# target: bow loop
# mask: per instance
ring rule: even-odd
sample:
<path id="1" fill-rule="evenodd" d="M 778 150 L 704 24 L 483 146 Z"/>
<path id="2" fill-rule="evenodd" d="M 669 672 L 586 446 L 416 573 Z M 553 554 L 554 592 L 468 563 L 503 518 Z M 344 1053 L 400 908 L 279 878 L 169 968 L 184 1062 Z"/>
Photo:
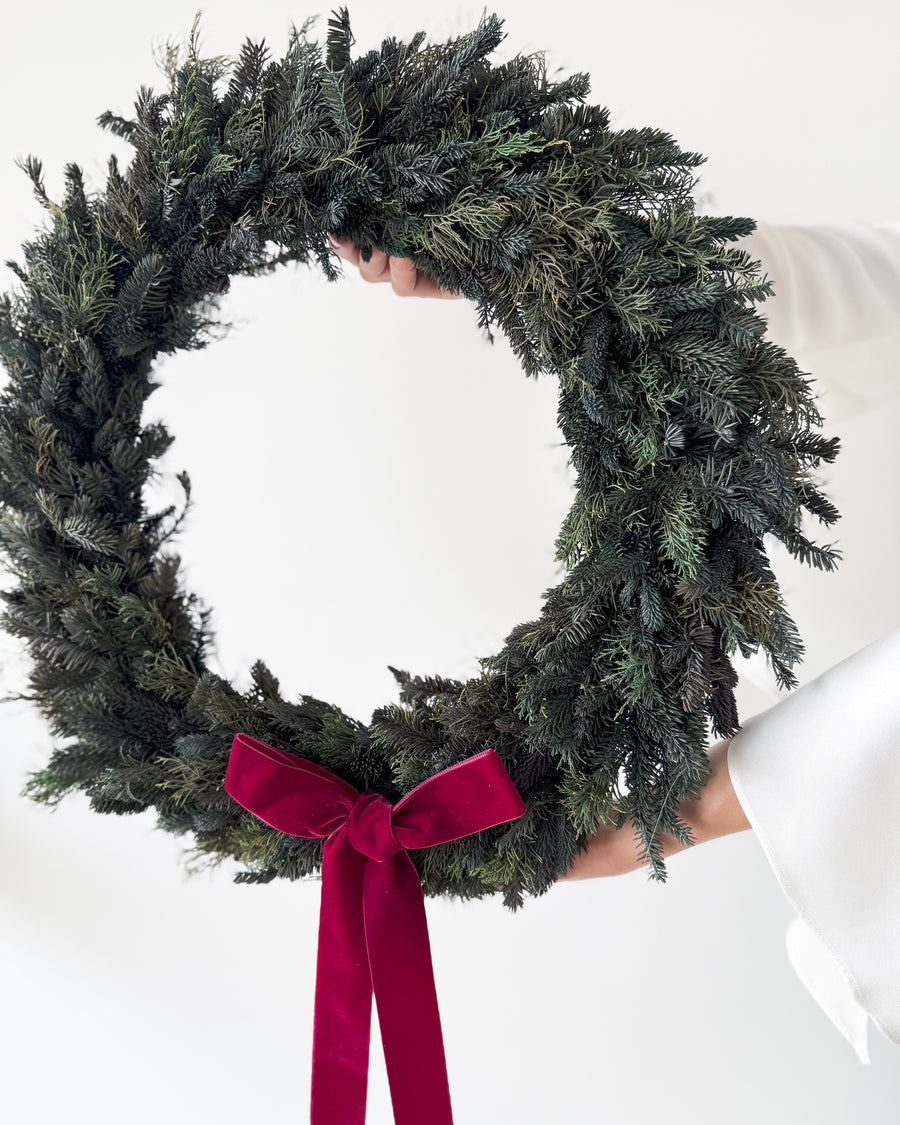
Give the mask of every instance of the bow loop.
<path id="1" fill-rule="evenodd" d="M 353 848 L 367 857 L 378 862 L 382 862 L 403 848 L 394 835 L 391 822 L 392 814 L 392 805 L 385 797 L 371 790 L 366 790 L 360 794 L 350 811 L 343 826 L 346 839 Z"/>

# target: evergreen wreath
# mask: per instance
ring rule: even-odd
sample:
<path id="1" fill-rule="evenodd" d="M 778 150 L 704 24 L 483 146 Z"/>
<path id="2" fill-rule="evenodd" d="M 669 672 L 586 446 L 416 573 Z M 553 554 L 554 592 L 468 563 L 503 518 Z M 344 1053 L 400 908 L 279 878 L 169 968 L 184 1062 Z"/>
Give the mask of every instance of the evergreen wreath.
<path id="1" fill-rule="evenodd" d="M 283 60 L 246 38 L 238 59 L 198 57 L 196 14 L 185 61 L 169 43 L 162 63 L 171 88 L 160 96 L 142 86 L 132 120 L 105 111 L 97 122 L 135 148 L 124 174 L 110 155 L 106 191 L 89 199 L 78 164 L 66 165 L 63 203 L 47 198 L 36 157 L 21 162 L 53 224 L 23 246 L 26 267 L 7 261 L 23 285 L 0 302 L 0 350 L 9 378 L 0 401 L 0 545 L 18 585 L 4 592 L 3 629 L 26 640 L 32 659 L 28 695 L 64 743 L 27 782 L 25 794 L 49 805 L 80 789 L 98 813 L 156 812 L 160 829 L 193 836 L 193 866 L 235 857 L 238 883 L 315 875 L 324 841 L 279 833 L 245 811 L 222 787 L 233 738 L 238 730 L 312 760 L 354 785 L 395 801 L 426 778 L 490 746 L 496 749 L 528 809 L 518 820 L 442 845 L 409 852 L 428 896 L 482 897 L 501 885 L 509 909 L 548 890 L 602 823 L 634 824 L 651 879 L 666 880 L 660 831 L 693 843 L 676 805 L 698 795 L 709 775 L 707 715 L 720 738 L 739 730 L 731 653 L 764 650 L 781 686 L 790 688 L 803 647 L 768 563 L 762 536 L 770 533 L 803 562 L 831 571 L 841 552 L 810 541 L 799 528 L 803 508 L 829 526 L 840 514 L 819 490 L 812 470 L 836 457 L 840 442 L 815 432 L 823 420 L 795 360 L 770 340 L 752 303 L 774 292 L 747 254 L 725 244 L 756 229 L 752 218 L 695 216 L 690 171 L 706 160 L 655 128 L 611 130 L 607 109 L 585 104 L 588 74 L 548 82 L 543 51 L 491 67 L 486 57 L 506 36 L 495 13 L 447 44 L 423 45 L 424 31 L 352 59 L 348 9 L 333 10 L 324 51 L 293 25 Z M 579 485 L 555 544 L 567 577 L 546 593 L 540 618 L 517 625 L 469 682 L 397 670 L 399 697 L 363 723 L 311 695 L 288 702 L 262 659 L 252 664 L 252 686 L 244 693 L 207 668 L 209 608 L 181 587 L 178 555 L 164 550 L 191 508 L 189 476 L 178 472 L 185 508 L 146 512 L 141 490 L 173 438 L 160 420 L 140 425 L 155 355 L 208 346 L 218 299 L 236 274 L 256 275 L 288 262 L 318 263 L 329 282 L 340 278 L 325 238 L 329 231 L 401 257 L 476 304 L 482 328 L 499 322 L 529 378 L 554 373 L 560 381 L 559 416 Z"/>

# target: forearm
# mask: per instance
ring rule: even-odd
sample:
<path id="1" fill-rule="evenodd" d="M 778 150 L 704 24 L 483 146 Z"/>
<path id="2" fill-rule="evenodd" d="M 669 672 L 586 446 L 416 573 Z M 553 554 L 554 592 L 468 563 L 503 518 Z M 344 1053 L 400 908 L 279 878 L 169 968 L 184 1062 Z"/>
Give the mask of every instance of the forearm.
<path id="1" fill-rule="evenodd" d="M 698 798 L 682 800 L 678 806 L 679 819 L 689 828 L 695 841 L 693 845 L 685 844 L 667 833 L 660 833 L 664 858 L 717 837 L 751 828 L 733 788 L 727 765 L 728 738 L 721 740 L 709 749 L 708 754 L 712 771 Z M 587 850 L 578 854 L 572 867 L 560 880 L 589 878 L 626 873 L 641 866 L 639 859 L 640 845 L 634 838 L 636 834 L 625 827 L 619 830 L 604 826 L 593 838 Z"/>
<path id="2" fill-rule="evenodd" d="M 683 800 L 678 807 L 679 818 L 689 826 L 697 844 L 725 835 L 752 828 L 734 791 L 727 765 L 727 753 L 731 738 L 718 741 L 708 752 L 712 772 L 698 798 L 694 800 Z M 661 834 L 665 842 L 664 855 L 669 855 L 689 847 L 668 834 Z"/>

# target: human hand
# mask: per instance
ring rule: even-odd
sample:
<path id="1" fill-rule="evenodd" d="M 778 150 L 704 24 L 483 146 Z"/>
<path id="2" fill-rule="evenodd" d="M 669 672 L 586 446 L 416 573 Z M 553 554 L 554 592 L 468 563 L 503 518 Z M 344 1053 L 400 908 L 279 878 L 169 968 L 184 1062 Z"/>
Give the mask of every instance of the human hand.
<path id="1" fill-rule="evenodd" d="M 638 861 L 638 848 L 632 836 L 625 829 L 617 830 L 610 826 L 603 826 L 591 837 L 586 850 L 577 854 L 571 868 L 566 872 L 557 877 L 556 882 L 624 874 L 636 869 L 640 865 Z M 503 884 L 493 884 L 496 891 L 504 890 Z"/>
<path id="2" fill-rule="evenodd" d="M 607 876 L 623 875 L 637 869 L 641 864 L 639 860 L 639 847 L 634 829 L 629 831 L 627 826 L 617 830 L 614 826 L 605 825 L 599 828 L 589 840 L 587 848 L 577 853 L 571 867 L 557 878 L 557 882 Z M 664 837 L 666 841 L 672 838 Z"/>
<path id="3" fill-rule="evenodd" d="M 424 273 L 416 268 L 411 259 L 387 255 L 373 246 L 371 260 L 367 262 L 362 261 L 359 247 L 348 239 L 338 238 L 329 233 L 329 241 L 339 257 L 357 266 L 364 280 L 374 282 L 389 282 L 397 295 L 441 298 L 446 299 L 462 299 L 464 295 L 459 291 L 450 291 L 442 289 Z"/>

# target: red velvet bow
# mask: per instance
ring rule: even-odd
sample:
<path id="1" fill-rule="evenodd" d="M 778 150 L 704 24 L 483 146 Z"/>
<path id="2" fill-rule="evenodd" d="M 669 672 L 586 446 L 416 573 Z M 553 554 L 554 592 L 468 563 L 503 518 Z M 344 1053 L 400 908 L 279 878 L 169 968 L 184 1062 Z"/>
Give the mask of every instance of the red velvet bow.
<path id="1" fill-rule="evenodd" d="M 527 809 L 496 751 L 490 748 L 427 778 L 394 804 L 370 789 L 361 793 L 325 768 L 239 732 L 234 738 L 225 783 L 227 793 L 268 825 L 293 836 L 324 837 L 313 1036 L 311 1125 L 364 1125 L 365 1117 L 372 994 L 374 990 L 396 1125 L 453 1125 L 449 1091 L 421 881 L 406 849 L 427 847 L 454 840 L 522 816 Z"/>

